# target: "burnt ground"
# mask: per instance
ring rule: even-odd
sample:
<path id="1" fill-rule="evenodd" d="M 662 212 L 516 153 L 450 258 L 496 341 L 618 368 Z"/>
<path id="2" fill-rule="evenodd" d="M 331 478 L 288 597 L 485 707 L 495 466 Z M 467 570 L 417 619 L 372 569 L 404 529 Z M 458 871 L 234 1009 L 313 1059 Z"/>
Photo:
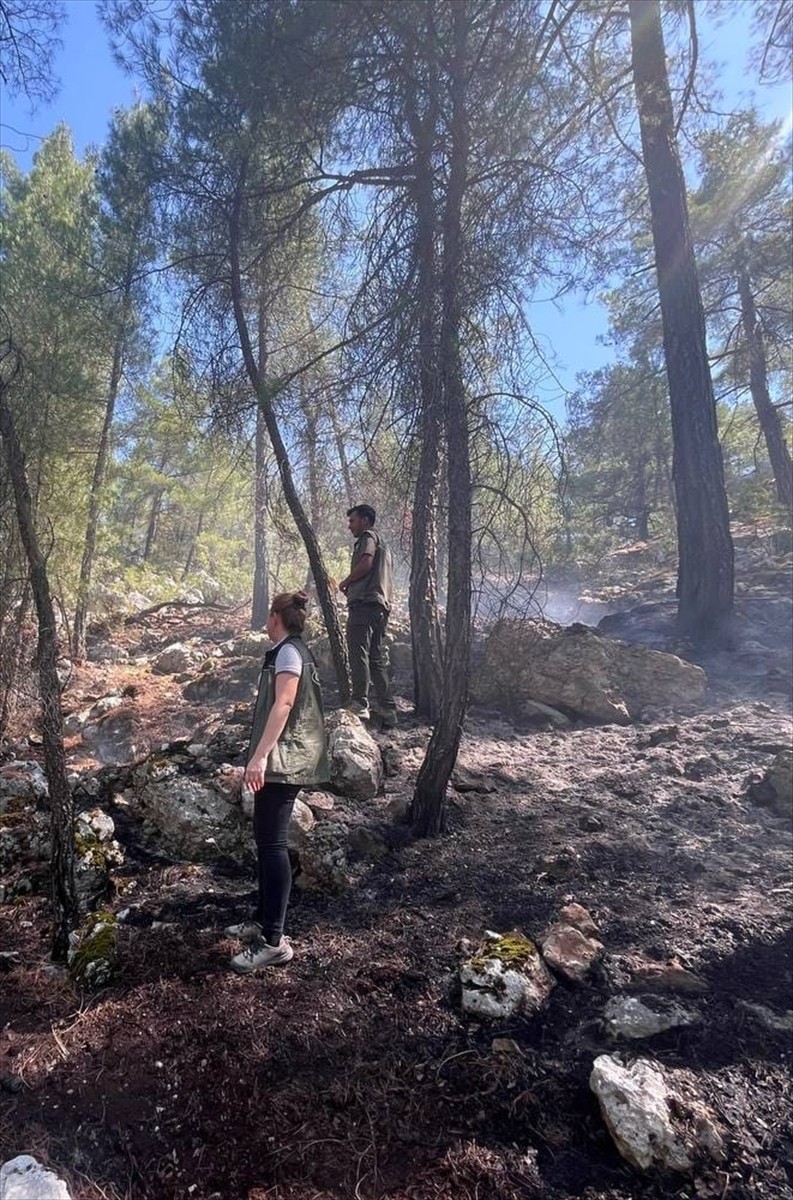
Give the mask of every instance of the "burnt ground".
<path id="1" fill-rule="evenodd" d="M 288 922 L 296 957 L 287 968 L 243 979 L 226 970 L 235 945 L 220 932 L 252 898 L 252 880 L 226 861 L 213 868 L 151 860 L 129 848 L 112 907 L 132 911 L 120 930 L 120 973 L 115 987 L 84 996 L 48 960 L 47 902 L 34 896 L 0 908 L 0 946 L 19 953 L 19 963 L 3 976 L 0 1049 L 0 1161 L 25 1151 L 51 1163 L 69 1180 L 75 1200 L 568 1200 L 659 1200 L 663 1197 L 788 1200 L 793 1196 L 793 1091 L 790 1080 L 791 1034 L 767 1028 L 751 1004 L 782 1014 L 793 1006 L 791 824 L 749 800 L 745 782 L 790 741 L 790 722 L 780 693 L 758 700 L 755 679 L 742 700 L 740 680 L 715 690 L 703 712 L 685 717 L 662 714 L 647 724 L 579 728 L 559 733 L 518 730 L 494 713 L 472 712 L 461 757 L 494 791 L 449 792 L 449 835 L 433 841 L 407 842 L 371 868 L 354 890 L 340 897 L 295 892 Z M 587 1084 L 594 1057 L 615 1048 L 602 1030 L 602 1007 L 648 963 L 678 962 L 701 977 L 705 991 L 682 999 L 701 1013 L 701 1023 L 621 1047 L 630 1057 L 645 1056 L 691 1080 L 726 1136 L 727 1160 L 685 1176 L 641 1175 L 619 1158 Z M 536 937 L 571 898 L 586 906 L 597 920 L 606 956 L 589 983 L 576 987 L 560 982 L 541 1016 L 488 1025 L 462 1016 L 456 989 L 461 940 L 515 928 Z M 408 794 L 429 732 L 407 718 L 387 748 L 388 796 Z M 165 713 L 178 722 L 178 704 L 160 682 Z M 512 1039 L 508 1054 L 493 1049 L 493 1038 Z M 149 719 L 156 721 L 157 705 L 147 693 Z"/>

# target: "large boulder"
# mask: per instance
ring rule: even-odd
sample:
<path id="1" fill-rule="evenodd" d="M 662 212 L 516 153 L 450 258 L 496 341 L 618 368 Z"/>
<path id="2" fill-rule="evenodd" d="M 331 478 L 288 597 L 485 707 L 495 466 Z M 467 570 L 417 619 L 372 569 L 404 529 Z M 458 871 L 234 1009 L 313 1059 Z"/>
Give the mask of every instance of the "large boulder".
<path id="1" fill-rule="evenodd" d="M 183 692 L 185 699 L 192 703 L 218 705 L 240 702 L 254 702 L 261 669 L 261 660 L 248 657 L 240 660 L 221 660 L 201 673 L 184 687 Z"/>
<path id="2" fill-rule="evenodd" d="M 123 706 L 113 709 L 97 721 L 85 724 L 82 730 L 83 742 L 101 762 L 113 764 L 133 762 L 145 756 L 151 748 L 148 737 L 141 728 L 132 706 L 124 704 Z"/>
<path id="3" fill-rule="evenodd" d="M 224 657 L 254 657 L 261 663 L 266 652 L 273 648 L 273 644 L 267 634 L 261 631 L 250 630 L 224 643 L 221 648 Z"/>
<path id="4" fill-rule="evenodd" d="M 639 717 L 645 708 L 690 708 L 701 704 L 707 681 L 703 670 L 673 655 L 602 636 L 581 624 L 565 628 L 548 621 L 524 621 L 505 619 L 497 622 L 487 639 L 472 688 L 477 701 L 498 706 L 508 704 L 511 711 L 521 712 L 523 700 L 536 701 L 569 711 L 589 720 L 626 724 Z"/>
<path id="5" fill-rule="evenodd" d="M 20 806 L 13 801 L 22 801 L 22 803 L 33 803 L 48 797 L 48 783 L 43 768 L 35 761 L 13 760 L 0 766 L 0 814 L 11 808 Z"/>
<path id="6" fill-rule="evenodd" d="M 201 660 L 203 656 L 191 646 L 181 643 L 173 643 L 160 652 L 152 661 L 151 667 L 153 674 L 180 674 L 189 670 Z"/>
<path id="7" fill-rule="evenodd" d="M 136 805 L 143 819 L 144 832 L 150 840 L 161 845 L 175 857 L 191 861 L 212 861 L 222 855 L 248 862 L 253 858 L 253 846 L 250 822 L 245 819 L 240 803 L 233 801 L 209 783 L 173 772 L 160 769 L 156 760 L 151 760 L 151 770 L 143 769 L 136 772 L 134 781 Z"/>
<path id="8" fill-rule="evenodd" d="M 337 710 L 329 715 L 326 721 L 326 727 L 332 786 L 334 790 L 355 800 L 371 800 L 382 790 L 384 776 L 382 756 L 378 745 L 357 716 L 345 710 Z"/>

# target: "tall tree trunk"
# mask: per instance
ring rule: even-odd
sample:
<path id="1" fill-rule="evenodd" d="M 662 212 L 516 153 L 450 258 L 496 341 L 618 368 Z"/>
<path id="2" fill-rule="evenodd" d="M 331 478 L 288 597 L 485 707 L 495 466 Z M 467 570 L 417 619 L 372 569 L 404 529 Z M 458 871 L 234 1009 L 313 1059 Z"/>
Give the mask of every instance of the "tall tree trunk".
<path id="1" fill-rule="evenodd" d="M 266 450 L 266 428 L 261 410 L 257 406 L 255 442 L 254 547 L 254 573 L 251 626 L 255 631 L 265 628 L 270 606 L 269 583 L 269 567 L 266 538 L 265 519 L 267 503 Z"/>
<path id="2" fill-rule="evenodd" d="M 453 52 L 450 64 L 451 90 L 449 177 L 442 224 L 443 258 L 441 281 L 440 355 L 447 451 L 447 475 L 449 495 L 448 541 L 449 564 L 445 646 L 441 710 L 420 770 L 412 802 L 413 829 L 419 836 L 435 836 L 444 829 L 446 787 L 457 757 L 468 699 L 471 617 L 472 494 L 468 419 L 460 350 L 460 335 L 462 315 L 463 259 L 462 209 L 468 167 L 469 133 L 465 106 L 468 6 L 459 2 L 452 8 Z"/>
<path id="3" fill-rule="evenodd" d="M 658 0 L 629 0 L 633 71 L 651 213 L 673 431 L 673 474 L 675 486 L 679 561 L 678 578 L 678 621 L 681 632 L 699 641 L 717 641 L 727 635 L 733 610 L 734 566 L 722 456 L 718 436 L 714 394 L 707 356 L 705 321 L 691 238 L 684 179 L 678 153 Z"/>
<path id="4" fill-rule="evenodd" d="M 151 506 L 149 516 L 143 554 L 143 563 L 148 562 L 152 551 L 156 535 L 164 490 L 161 487 L 154 495 Z"/>
<path id="5" fill-rule="evenodd" d="M 105 413 L 94 470 L 89 500 L 88 519 L 84 543 L 73 628 L 72 647 L 75 659 L 79 662 L 84 660 L 86 655 L 86 628 L 88 612 L 88 600 L 91 583 L 102 492 L 106 474 L 109 454 L 110 436 L 122 373 L 126 335 L 126 318 L 124 317 L 115 341 Z M 131 285 L 129 281 L 122 312 L 126 313 Z"/>
<path id="6" fill-rule="evenodd" d="M 250 382 L 255 391 L 276 461 L 285 498 L 305 547 L 313 575 L 328 636 L 340 696 L 343 704 L 350 698 L 349 666 L 346 643 L 342 633 L 337 606 L 319 545 L 296 488 L 290 461 L 281 434 L 277 418 L 264 376 L 254 355 L 244 308 L 240 262 L 240 214 L 242 198 L 242 178 L 233 202 L 229 230 L 232 304 L 244 361 Z"/>
<path id="7" fill-rule="evenodd" d="M 315 402 L 306 394 L 305 377 L 301 376 L 299 383 L 300 406 L 305 419 L 305 441 L 307 460 L 307 473 L 309 505 L 312 528 L 317 536 L 320 531 L 320 497 L 317 447 L 318 421 L 319 414 Z M 305 587 L 310 588 L 312 580 L 312 573 L 309 567 Z"/>
<path id="8" fill-rule="evenodd" d="M 412 646 L 414 706 L 417 714 L 434 725 L 441 709 L 443 651 L 437 599 L 437 529 L 441 439 L 443 416 L 438 357 L 439 352 L 436 322 L 436 221 L 432 158 L 438 118 L 437 72 L 433 54 L 429 69 L 427 106 L 424 117 L 420 116 L 415 73 L 412 78 L 407 100 L 407 122 L 416 146 L 416 258 L 418 267 L 419 343 L 419 376 L 420 410 L 418 424 L 420 458 L 415 486 L 411 535 L 411 567 L 409 589 L 409 606 Z M 433 30 L 428 32 L 428 42 L 434 36 Z"/>
<path id="9" fill-rule="evenodd" d="M 737 284 L 741 303 L 742 324 L 749 352 L 750 391 L 766 444 L 775 481 L 778 499 L 789 519 L 793 508 L 793 466 L 777 409 L 771 400 L 768 388 L 766 354 L 761 324 L 758 318 L 744 253 L 741 246 L 736 257 Z"/>
<path id="10" fill-rule="evenodd" d="M 203 510 L 199 513 L 199 517 L 194 534 L 190 540 L 190 545 L 181 577 L 182 582 L 187 579 L 192 569 L 196 550 L 202 532 L 205 515 Z M 204 501 L 206 504 L 206 496 Z"/>
<path id="11" fill-rule="evenodd" d="M 0 672 L 0 740 L 4 737 L 16 713 L 18 700 L 18 691 L 25 644 L 23 632 L 30 607 L 31 593 L 29 584 L 26 581 L 22 595 L 12 619 L 8 621 L 9 628 L 3 623 L 0 650 L 2 665 Z"/>
<path id="12" fill-rule="evenodd" d="M 330 419 L 341 471 L 348 507 L 353 507 L 355 503 L 354 493 L 350 468 L 343 436 L 339 423 L 335 406 L 331 404 L 329 410 Z"/>
<path id="13" fill-rule="evenodd" d="M 54 918 L 52 954 L 56 961 L 66 960 L 69 932 L 77 926 L 78 910 L 74 874 L 74 817 L 73 802 L 67 778 L 60 699 L 60 683 L 57 672 L 58 655 L 55 616 L 45 562 L 36 535 L 31 497 L 26 475 L 24 455 L 17 437 L 11 412 L 5 400 L 6 386 L 0 378 L 0 433 L 13 488 L 20 534 L 29 564 L 30 580 L 37 612 L 39 637 L 38 656 L 45 766 L 48 782 L 51 819 L 51 894 Z"/>

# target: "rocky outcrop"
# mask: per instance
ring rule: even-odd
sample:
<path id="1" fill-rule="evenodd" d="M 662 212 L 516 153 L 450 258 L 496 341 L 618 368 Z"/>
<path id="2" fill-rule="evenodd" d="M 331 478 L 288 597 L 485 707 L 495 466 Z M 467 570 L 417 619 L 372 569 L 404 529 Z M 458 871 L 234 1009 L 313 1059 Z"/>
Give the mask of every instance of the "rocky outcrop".
<path id="1" fill-rule="evenodd" d="M 245 658 L 238 660 L 222 660 L 209 666 L 183 688 L 183 694 L 186 700 L 198 704 L 222 705 L 237 702 L 253 702 L 261 670 L 261 663 L 259 659 Z"/>
<path id="2" fill-rule="evenodd" d="M 474 694 L 478 701 L 496 706 L 508 705 L 511 711 L 521 713 L 524 700 L 560 708 L 592 721 L 628 724 L 648 708 L 692 709 L 702 703 L 707 679 L 703 670 L 671 654 L 632 645 L 602 636 L 585 626 L 574 625 L 566 629 L 547 621 L 504 620 L 498 621 L 486 641 L 481 662 L 474 679 Z"/>
<path id="3" fill-rule="evenodd" d="M 151 748 L 148 736 L 142 729 L 132 706 L 123 705 L 113 709 L 94 723 L 86 723 L 82 729 L 82 738 L 84 743 L 101 762 L 110 764 L 131 763 L 145 756 Z"/>
<path id="4" fill-rule="evenodd" d="M 151 666 L 153 674 L 179 674 L 189 670 L 202 660 L 204 656 L 194 647 L 181 643 L 173 643 L 156 655 L 152 661 Z"/>
<path id="5" fill-rule="evenodd" d="M 143 821 L 144 832 L 150 841 L 161 844 L 173 857 L 199 862 L 212 861 L 222 855 L 248 861 L 254 856 L 250 823 L 244 817 L 237 792 L 224 787 L 222 779 L 215 787 L 211 782 L 180 774 L 177 766 L 156 756 L 142 765 L 134 774 L 134 803 Z"/>
<path id="6" fill-rule="evenodd" d="M 378 795 L 382 788 L 384 775 L 380 748 L 358 717 L 344 710 L 339 710 L 328 715 L 326 722 L 332 789 L 355 800 L 367 801 Z"/>

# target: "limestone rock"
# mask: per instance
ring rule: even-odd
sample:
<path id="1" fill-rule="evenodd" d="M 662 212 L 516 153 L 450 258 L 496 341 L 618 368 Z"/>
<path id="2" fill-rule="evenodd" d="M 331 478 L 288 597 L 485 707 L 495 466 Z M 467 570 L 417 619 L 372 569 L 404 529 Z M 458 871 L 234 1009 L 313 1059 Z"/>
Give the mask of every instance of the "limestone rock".
<path id="1" fill-rule="evenodd" d="M 251 831 L 239 804 L 231 802 L 210 785 L 188 777 L 176 775 L 161 782 L 152 781 L 142 772 L 135 777 L 136 801 L 144 819 L 144 829 L 150 840 L 161 843 L 174 856 L 196 862 L 210 861 L 224 855 L 250 862 L 253 852 Z"/>
<path id="2" fill-rule="evenodd" d="M 246 658 L 241 660 L 222 660 L 216 665 L 212 665 L 189 682 L 183 689 L 184 698 L 192 703 L 214 705 L 222 705 L 238 702 L 252 703 L 255 698 L 261 669 L 261 662 L 257 659 Z"/>
<path id="3" fill-rule="evenodd" d="M 91 709 L 86 708 L 68 714 L 64 717 L 63 728 L 64 736 L 69 737 L 74 736 L 82 732 L 90 717 Z"/>
<path id="4" fill-rule="evenodd" d="M 504 935 L 495 934 L 486 935 L 486 939 L 475 955 L 461 965 L 462 1010 L 470 1015 L 491 1019 L 501 1019 L 521 1014 L 532 1015 L 544 1006 L 555 984 L 533 942 L 520 933 Z"/>
<path id="5" fill-rule="evenodd" d="M 297 839 L 296 854 L 298 871 L 295 880 L 296 886 L 303 890 L 337 894 L 344 892 L 351 886 L 352 878 L 348 855 L 349 827 L 344 821 L 327 820 L 317 824 L 309 833 Z"/>
<path id="6" fill-rule="evenodd" d="M 693 995 L 701 995 L 707 991 L 707 985 L 700 977 L 677 962 L 660 963 L 651 961 L 635 960 L 631 965 L 630 990 L 636 991 L 677 992 Z"/>
<path id="7" fill-rule="evenodd" d="M 95 643 L 87 647 L 87 658 L 89 662 L 100 663 L 115 663 L 127 661 L 129 656 L 127 650 L 108 642 L 103 641 Z"/>
<path id="8" fill-rule="evenodd" d="M 71 1200 L 71 1195 L 67 1186 L 53 1171 L 45 1167 L 30 1155 L 23 1154 L 5 1162 L 0 1169 L 0 1200 Z"/>
<path id="9" fill-rule="evenodd" d="M 75 883 L 80 913 L 87 913 L 110 896 L 112 889 L 111 872 L 123 864 L 124 856 L 120 845 L 114 838 L 115 827 L 112 818 L 98 808 L 89 811 L 78 813 L 75 819 Z"/>
<path id="10" fill-rule="evenodd" d="M 291 847 L 295 842 L 295 849 L 302 840 L 303 835 L 310 833 L 316 823 L 316 819 L 310 807 L 299 797 L 295 800 L 288 832 L 288 842 Z"/>
<path id="11" fill-rule="evenodd" d="M 381 791 L 383 783 L 383 763 L 379 747 L 357 716 L 344 710 L 337 710 L 326 719 L 326 727 L 332 786 L 337 792 L 356 800 L 371 800 Z"/>
<path id="12" fill-rule="evenodd" d="M 707 1156 L 718 1163 L 724 1160 L 723 1138 L 711 1113 L 699 1098 L 691 1095 L 690 1085 L 671 1085 L 660 1068 L 645 1060 L 628 1063 L 617 1055 L 602 1055 L 595 1060 L 590 1077 L 590 1086 L 598 1100 L 602 1116 L 621 1155 L 640 1171 L 652 1168 L 688 1172 L 697 1160 Z"/>
<path id="13" fill-rule="evenodd" d="M 628 724 L 648 707 L 661 706 L 688 708 L 699 705 L 705 694 L 706 678 L 703 670 L 670 654 L 602 636 L 582 625 L 564 628 L 548 621 L 520 621 L 505 619 L 497 622 L 487 639 L 480 668 L 474 682 L 476 700 L 491 704 L 502 704 L 506 701 L 520 712 L 523 700 L 538 701 L 556 708 L 560 706 L 590 720 Z"/>
<path id="14" fill-rule="evenodd" d="M 672 1124 L 669 1108 L 669 1095 L 663 1075 L 647 1062 L 640 1060 L 626 1067 L 617 1056 L 602 1055 L 595 1060 L 590 1077 L 590 1086 L 598 1100 L 602 1116 L 621 1155 L 630 1163 L 641 1170 L 655 1167 L 686 1172 L 693 1165 Z"/>
<path id="15" fill-rule="evenodd" d="M 70 933 L 67 960 L 71 977 L 80 986 L 93 990 L 106 986 L 113 979 L 118 967 L 116 955 L 117 921 L 115 915 L 108 911 L 90 913 L 79 929 Z"/>
<path id="16" fill-rule="evenodd" d="M 177 674 L 191 669 L 201 658 L 193 648 L 182 643 L 173 643 L 160 652 L 152 661 L 151 666 L 153 674 Z"/>
<path id="17" fill-rule="evenodd" d="M 251 630 L 232 639 L 222 647 L 224 656 L 235 657 L 254 657 L 261 663 L 267 651 L 273 648 L 273 644 L 265 632 Z"/>
<path id="18" fill-rule="evenodd" d="M 328 812 L 334 809 L 336 801 L 335 797 L 329 793 L 324 791 L 310 790 L 304 790 L 301 794 L 301 799 L 305 803 L 313 810 L 324 812 Z"/>
<path id="19" fill-rule="evenodd" d="M 41 766 L 36 762 L 14 760 L 0 765 L 0 814 L 7 810 L 10 798 L 20 798 L 32 803 L 47 798 L 49 794 L 47 778 Z"/>
<path id="20" fill-rule="evenodd" d="M 635 1040 L 651 1037 L 668 1029 L 695 1024 L 700 1019 L 698 1014 L 660 997 L 639 997 L 617 996 L 607 1002 L 604 1012 L 605 1029 L 611 1037 Z"/>
<path id="21" fill-rule="evenodd" d="M 587 975 L 603 951 L 603 945 L 595 939 L 586 936 L 580 929 L 564 922 L 557 922 L 550 928 L 541 941 L 542 955 L 549 966 L 572 982 L 581 982 Z"/>
<path id="22" fill-rule="evenodd" d="M 147 736 L 140 729 L 133 710 L 126 705 L 109 712 L 96 723 L 89 723 L 83 728 L 82 735 L 83 741 L 99 760 L 106 763 L 129 763 L 145 756 L 149 752 L 150 746 Z"/>

